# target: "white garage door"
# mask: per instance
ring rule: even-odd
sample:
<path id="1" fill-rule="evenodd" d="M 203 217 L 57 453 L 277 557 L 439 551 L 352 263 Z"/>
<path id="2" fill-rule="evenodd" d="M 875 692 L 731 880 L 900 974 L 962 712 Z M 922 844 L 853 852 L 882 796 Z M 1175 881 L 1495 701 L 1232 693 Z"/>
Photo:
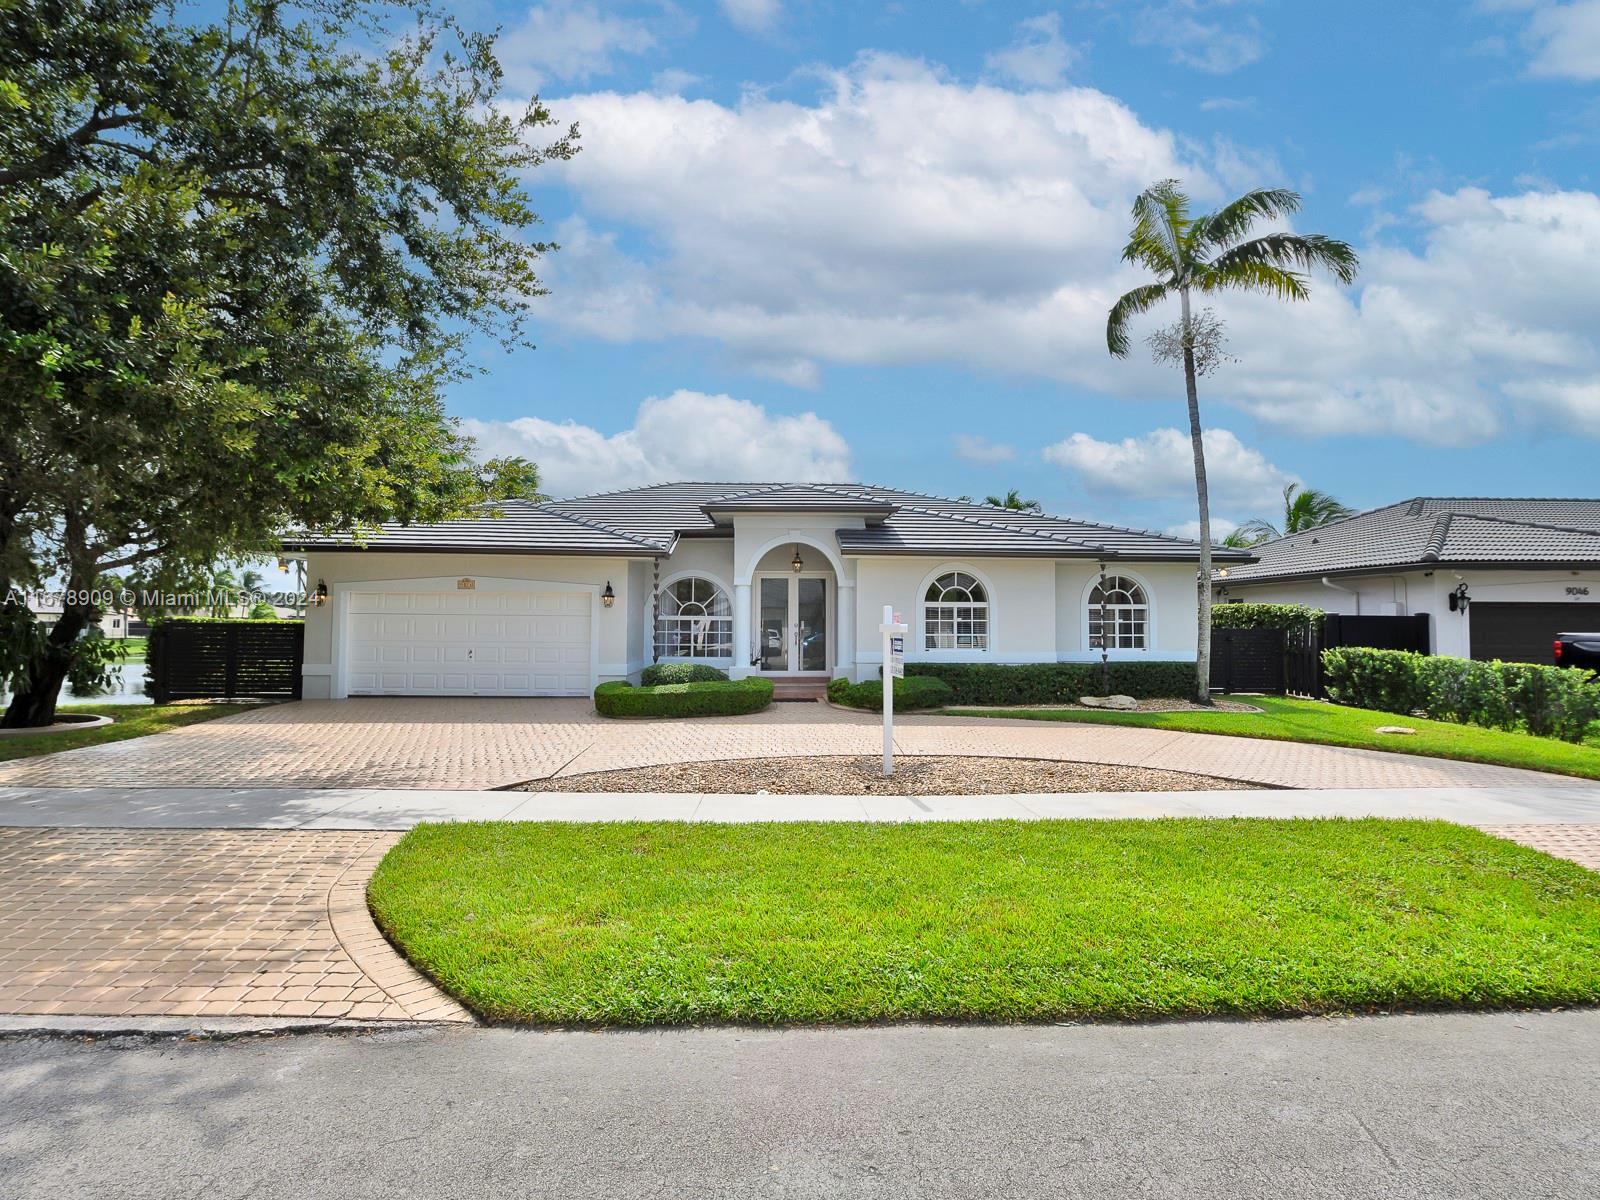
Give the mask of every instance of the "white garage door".
<path id="1" fill-rule="evenodd" d="M 490 592 L 355 593 L 350 597 L 348 635 L 348 692 L 352 695 L 463 695 L 558 696 L 588 695 L 591 685 L 591 598 L 587 592 Z"/>

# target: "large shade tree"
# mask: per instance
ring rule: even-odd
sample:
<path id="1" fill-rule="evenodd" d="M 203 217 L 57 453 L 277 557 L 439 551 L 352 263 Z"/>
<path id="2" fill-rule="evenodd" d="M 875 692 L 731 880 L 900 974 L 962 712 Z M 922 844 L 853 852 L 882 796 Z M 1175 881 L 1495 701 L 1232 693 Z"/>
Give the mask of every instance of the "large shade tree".
<path id="1" fill-rule="evenodd" d="M 429 520 L 538 488 L 533 466 L 517 459 L 476 463 L 473 445 L 444 413 L 443 391 L 465 371 L 464 340 L 476 334 L 519 346 L 530 302 L 544 292 L 535 267 L 548 245 L 528 235 L 537 222 L 522 181 L 539 164 L 575 152 L 576 130 L 557 130 L 542 104 L 506 101 L 491 37 L 466 32 L 425 0 L 380 6 L 359 0 L 238 0 L 190 8 L 136 0 L 14 0 L 0 10 L 0 588 L 61 582 L 70 602 L 47 635 L 15 601 L 3 605 L 0 672 L 15 691 L 4 725 L 47 723 L 63 680 L 91 654 L 92 582 L 110 571 L 176 576 L 220 560 L 270 553 L 285 526 L 356 530 L 383 520 Z"/>
<path id="2" fill-rule="evenodd" d="M 1281 228 L 1257 234 L 1259 224 L 1284 221 L 1301 206 L 1298 193 L 1281 189 L 1254 190 L 1213 212 L 1195 215 L 1179 182 L 1165 179 L 1144 191 L 1133 203 L 1133 227 L 1122 255 L 1123 261 L 1147 269 L 1156 278 L 1123 294 L 1108 312 L 1107 343 L 1111 355 L 1124 358 L 1130 351 L 1130 326 L 1133 318 L 1174 297 L 1179 302 L 1180 319 L 1172 329 L 1152 340 L 1159 358 L 1174 358 L 1183 369 L 1196 485 L 1199 526 L 1199 554 L 1196 700 L 1209 705 L 1212 548 L 1208 492 L 1197 377 L 1220 360 L 1220 327 L 1213 317 L 1193 312 L 1193 297 L 1231 290 L 1260 292 L 1287 301 L 1309 298 L 1308 272 L 1324 268 L 1346 285 L 1354 280 L 1359 260 L 1348 244 L 1319 234 L 1298 234 Z"/>

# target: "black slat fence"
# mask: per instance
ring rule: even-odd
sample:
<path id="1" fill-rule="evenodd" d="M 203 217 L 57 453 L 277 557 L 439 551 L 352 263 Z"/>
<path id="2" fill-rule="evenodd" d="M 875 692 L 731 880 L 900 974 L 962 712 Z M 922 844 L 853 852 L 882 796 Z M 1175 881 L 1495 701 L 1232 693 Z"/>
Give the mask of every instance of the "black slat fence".
<path id="1" fill-rule="evenodd" d="M 155 704 L 184 699 L 245 697 L 288 700 L 301 698 L 304 626 L 299 622 L 242 620 L 160 621 L 152 627 L 148 649 L 148 693 Z"/>

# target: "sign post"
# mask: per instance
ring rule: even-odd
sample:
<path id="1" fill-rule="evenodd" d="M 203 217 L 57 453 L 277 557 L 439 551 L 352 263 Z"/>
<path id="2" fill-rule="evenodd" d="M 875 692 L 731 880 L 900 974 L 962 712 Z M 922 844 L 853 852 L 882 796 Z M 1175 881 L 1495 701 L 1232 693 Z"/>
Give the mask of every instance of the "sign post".
<path id="1" fill-rule="evenodd" d="M 893 610 L 891 605 L 883 607 L 880 628 L 882 638 L 883 756 L 883 775 L 887 777 L 893 775 L 893 703 L 894 679 L 904 677 L 904 636 L 908 631 L 908 627 Z"/>

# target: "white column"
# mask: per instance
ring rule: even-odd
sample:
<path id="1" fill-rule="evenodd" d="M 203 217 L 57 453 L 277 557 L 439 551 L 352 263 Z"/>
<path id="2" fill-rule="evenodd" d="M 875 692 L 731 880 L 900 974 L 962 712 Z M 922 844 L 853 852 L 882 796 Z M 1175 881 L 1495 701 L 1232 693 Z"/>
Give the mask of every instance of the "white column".
<path id="1" fill-rule="evenodd" d="M 837 667 L 853 681 L 855 676 L 855 645 L 856 627 L 855 586 L 853 581 L 839 580 L 837 584 L 838 602 L 837 626 L 835 636 Z"/>
<path id="2" fill-rule="evenodd" d="M 752 630 L 751 585 L 747 583 L 736 583 L 734 587 L 733 610 L 733 664 L 730 674 L 730 678 L 742 678 L 751 674 L 751 634 Z"/>

